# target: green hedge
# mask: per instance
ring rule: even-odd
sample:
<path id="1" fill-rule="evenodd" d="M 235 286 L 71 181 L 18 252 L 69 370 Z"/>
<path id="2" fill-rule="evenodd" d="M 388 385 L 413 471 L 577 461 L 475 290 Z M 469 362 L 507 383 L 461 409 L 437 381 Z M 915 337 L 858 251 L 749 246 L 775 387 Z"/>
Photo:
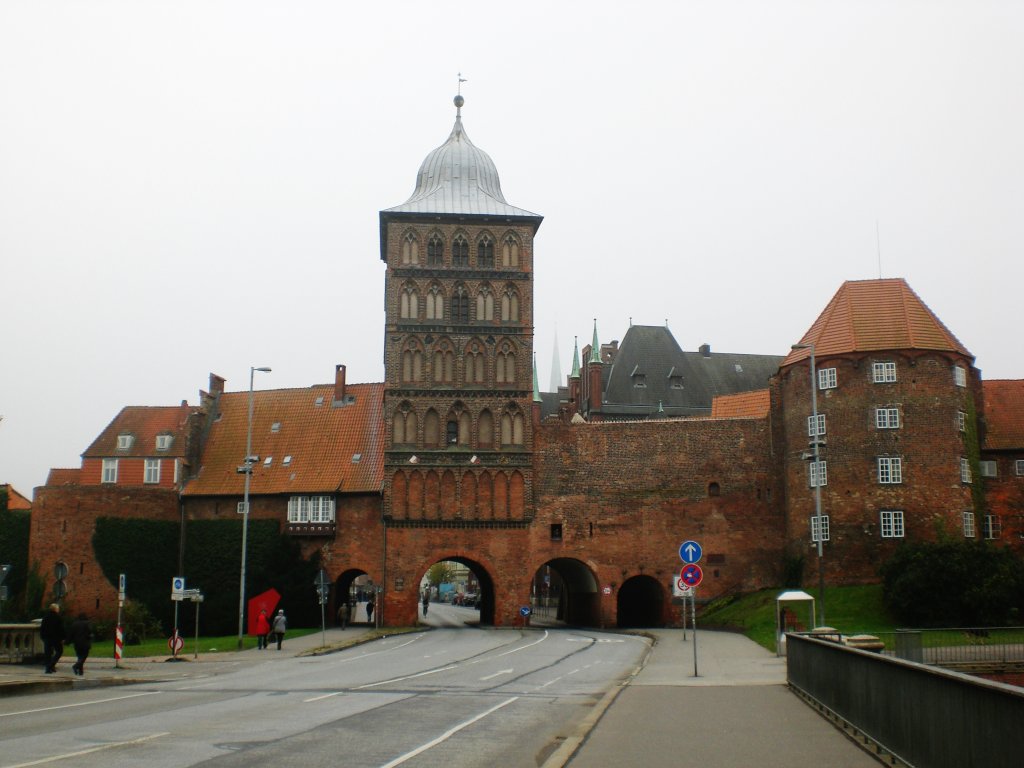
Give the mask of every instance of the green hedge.
<path id="1" fill-rule="evenodd" d="M 178 573 L 179 527 L 178 523 L 132 519 L 98 518 L 93 542 L 96 557 L 106 578 L 116 585 L 120 573 L 126 574 L 128 597 L 143 604 L 161 623 L 167 632 L 173 627 L 174 603 L 170 599 L 172 577 L 183 576 L 189 589 L 200 588 L 205 598 L 200 608 L 200 632 L 209 635 L 228 635 L 237 631 L 242 525 L 240 520 L 189 521 L 186 525 L 185 549 L 183 573 Z M 282 594 L 281 603 L 294 627 L 319 625 L 320 611 L 313 585 L 320 563 L 302 559 L 298 543 L 280 532 L 278 521 L 250 519 L 248 527 L 246 567 L 247 599 L 272 587 Z M 183 633 L 194 630 L 194 604 L 184 601 L 178 624 Z"/>

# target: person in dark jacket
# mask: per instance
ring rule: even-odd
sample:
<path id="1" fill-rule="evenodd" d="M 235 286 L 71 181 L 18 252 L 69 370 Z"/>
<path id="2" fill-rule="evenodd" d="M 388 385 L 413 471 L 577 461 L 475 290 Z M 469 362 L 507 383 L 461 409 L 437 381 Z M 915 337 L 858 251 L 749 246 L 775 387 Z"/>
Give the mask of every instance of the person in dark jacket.
<path id="1" fill-rule="evenodd" d="M 52 603 L 42 619 L 40 626 L 40 636 L 43 641 L 45 662 L 45 674 L 56 673 L 56 666 L 63 653 L 63 645 L 65 638 L 64 625 L 60 615 L 60 606 L 56 603 Z"/>
<path id="2" fill-rule="evenodd" d="M 75 674 L 84 676 L 84 664 L 90 652 L 92 640 L 92 627 L 85 613 L 80 613 L 77 618 L 72 624 L 70 630 L 70 639 L 75 649 L 77 660 L 72 668 Z"/>

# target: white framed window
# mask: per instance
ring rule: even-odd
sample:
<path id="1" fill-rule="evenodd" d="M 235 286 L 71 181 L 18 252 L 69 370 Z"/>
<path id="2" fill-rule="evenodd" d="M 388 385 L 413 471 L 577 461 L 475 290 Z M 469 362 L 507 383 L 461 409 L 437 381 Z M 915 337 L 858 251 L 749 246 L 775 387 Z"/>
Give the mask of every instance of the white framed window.
<path id="1" fill-rule="evenodd" d="M 811 488 L 827 485 L 827 462 L 823 460 L 816 461 L 818 462 L 813 461 L 808 463 L 809 479 L 809 484 Z"/>
<path id="2" fill-rule="evenodd" d="M 817 515 L 811 517 L 811 538 L 813 542 L 824 541 L 829 541 L 830 537 L 829 515 Z"/>
<path id="3" fill-rule="evenodd" d="M 837 369 L 833 367 L 834 368 L 823 368 L 818 370 L 818 386 L 819 390 L 831 389 L 837 387 Z"/>
<path id="4" fill-rule="evenodd" d="M 1015 461 L 1015 471 L 1017 476 L 1024 476 L 1024 460 L 1019 459 Z"/>
<path id="5" fill-rule="evenodd" d="M 959 432 L 966 432 L 966 413 L 958 410 L 957 415 L 957 427 Z"/>
<path id="6" fill-rule="evenodd" d="M 897 381 L 896 372 L 896 363 L 888 360 L 883 362 L 874 362 L 872 365 L 873 383 L 890 383 Z"/>
<path id="7" fill-rule="evenodd" d="M 983 535 L 985 539 L 993 540 L 1001 537 L 1001 516 L 988 514 L 984 516 L 983 531 Z"/>
<path id="8" fill-rule="evenodd" d="M 815 416 L 813 415 L 807 418 L 807 433 L 809 437 L 822 436 L 826 435 L 826 418 L 824 414 L 818 414 Z"/>
<path id="9" fill-rule="evenodd" d="M 966 369 L 963 367 L 958 365 L 953 367 L 954 381 L 955 385 L 959 387 L 967 387 L 967 378 Z"/>
<path id="10" fill-rule="evenodd" d="M 962 483 L 968 484 L 972 483 L 972 474 L 969 459 L 961 457 L 960 460 L 960 478 Z"/>
<path id="11" fill-rule="evenodd" d="M 904 512 L 901 510 L 881 510 L 881 534 L 883 538 L 903 538 L 905 534 L 904 531 Z"/>
<path id="12" fill-rule="evenodd" d="M 878 482 L 881 484 L 898 484 L 902 483 L 902 462 L 900 457 L 877 457 L 877 464 Z"/>
<path id="13" fill-rule="evenodd" d="M 169 449 L 173 439 L 173 435 L 156 435 L 156 442 L 155 446 L 157 451 L 165 451 Z"/>
<path id="14" fill-rule="evenodd" d="M 875 420 L 877 429 L 895 429 L 900 427 L 899 408 L 880 407 L 875 409 Z"/>
<path id="15" fill-rule="evenodd" d="M 289 499 L 288 508 L 288 522 L 293 523 L 308 523 L 333 522 L 335 518 L 335 507 L 333 497 L 326 495 L 316 495 L 312 496 L 293 496 Z"/>
<path id="16" fill-rule="evenodd" d="M 131 447 L 134 439 L 131 434 L 120 434 L 117 438 L 117 450 L 122 451 L 129 450 Z"/>
<path id="17" fill-rule="evenodd" d="M 963 524 L 963 529 L 965 538 L 974 538 L 976 534 L 975 529 L 975 517 L 973 511 L 964 511 L 962 516 Z"/>
<path id="18" fill-rule="evenodd" d="M 102 470 L 101 483 L 117 483 L 118 465 L 118 459 L 103 459 L 102 464 Z"/>
<path id="19" fill-rule="evenodd" d="M 144 466 L 144 483 L 149 484 L 158 484 L 160 481 L 160 477 L 161 463 L 159 459 L 145 459 Z"/>
<path id="20" fill-rule="evenodd" d="M 980 475 L 983 477 L 989 477 L 994 478 L 998 476 L 998 468 L 996 460 L 984 460 L 980 462 Z"/>

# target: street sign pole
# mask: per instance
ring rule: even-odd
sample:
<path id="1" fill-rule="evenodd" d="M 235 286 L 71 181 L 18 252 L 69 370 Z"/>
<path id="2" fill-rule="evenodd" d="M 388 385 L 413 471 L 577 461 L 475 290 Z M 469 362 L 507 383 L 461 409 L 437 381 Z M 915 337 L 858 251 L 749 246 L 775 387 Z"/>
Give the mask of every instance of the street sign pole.
<path id="1" fill-rule="evenodd" d="M 691 590 L 691 600 L 692 618 L 693 636 L 694 640 L 693 645 L 694 671 L 694 677 L 698 677 L 697 656 L 697 640 L 696 617 L 695 610 L 696 592 L 695 588 Z"/>
<path id="2" fill-rule="evenodd" d="M 703 551 L 701 545 L 693 540 L 686 540 L 680 545 L 679 556 L 685 565 L 680 573 L 679 583 L 686 586 L 689 590 L 691 599 L 691 624 L 693 631 L 694 678 L 698 676 L 697 655 L 696 600 L 696 588 L 703 580 L 703 571 L 697 563 L 701 560 Z M 685 632 L 685 621 L 686 607 L 684 596 L 683 609 L 684 641 L 686 639 Z"/>

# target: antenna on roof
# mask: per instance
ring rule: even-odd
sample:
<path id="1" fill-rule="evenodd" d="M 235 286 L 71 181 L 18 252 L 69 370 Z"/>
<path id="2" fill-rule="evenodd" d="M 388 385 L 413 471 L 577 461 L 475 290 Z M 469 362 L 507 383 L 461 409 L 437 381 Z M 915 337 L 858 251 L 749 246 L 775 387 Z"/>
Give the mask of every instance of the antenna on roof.
<path id="1" fill-rule="evenodd" d="M 877 250 L 878 270 L 878 278 L 882 280 L 881 254 L 880 249 L 880 237 L 879 222 L 876 217 L 876 246 Z"/>

